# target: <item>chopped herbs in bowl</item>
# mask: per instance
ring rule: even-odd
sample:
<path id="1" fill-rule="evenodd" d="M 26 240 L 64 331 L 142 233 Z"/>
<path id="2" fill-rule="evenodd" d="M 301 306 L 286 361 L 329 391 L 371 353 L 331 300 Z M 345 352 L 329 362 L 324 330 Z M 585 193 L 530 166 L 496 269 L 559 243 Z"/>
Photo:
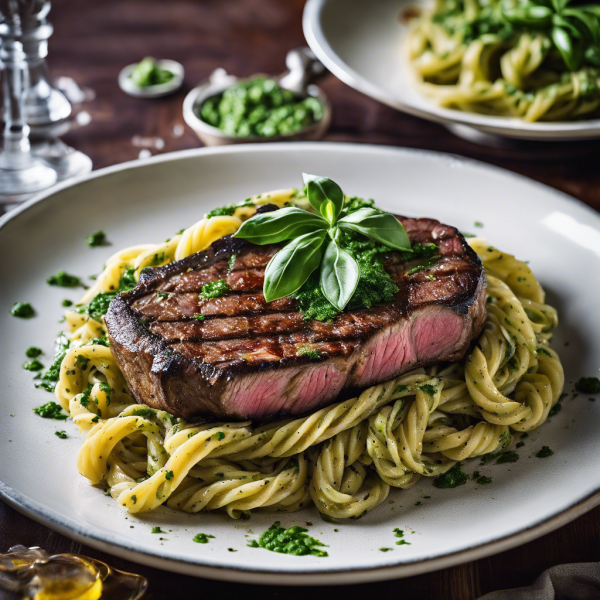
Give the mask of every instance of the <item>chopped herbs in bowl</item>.
<path id="1" fill-rule="evenodd" d="M 275 79 L 260 76 L 237 83 L 218 94 L 208 98 L 199 106 L 197 115 L 206 123 L 223 131 L 228 135 L 242 137 L 272 137 L 293 134 L 321 120 L 324 115 L 324 107 L 320 100 L 311 96 L 305 97 L 281 87 Z"/>
<path id="2" fill-rule="evenodd" d="M 180 63 L 170 60 L 156 60 L 151 57 L 147 57 L 138 63 L 129 65 L 123 69 L 119 75 L 119 84 L 122 90 L 130 95 L 140 97 L 160 97 L 171 93 L 180 88 L 183 81 L 184 69 Z"/>
<path id="3" fill-rule="evenodd" d="M 271 78 L 262 75 L 243 80 L 224 75 L 213 77 L 190 92 L 184 101 L 183 114 L 185 121 L 206 145 L 219 145 L 246 142 L 260 142 L 278 140 L 313 140 L 321 138 L 330 123 L 331 110 L 325 94 L 316 85 L 308 85 L 306 95 L 284 88 L 278 78 Z"/>

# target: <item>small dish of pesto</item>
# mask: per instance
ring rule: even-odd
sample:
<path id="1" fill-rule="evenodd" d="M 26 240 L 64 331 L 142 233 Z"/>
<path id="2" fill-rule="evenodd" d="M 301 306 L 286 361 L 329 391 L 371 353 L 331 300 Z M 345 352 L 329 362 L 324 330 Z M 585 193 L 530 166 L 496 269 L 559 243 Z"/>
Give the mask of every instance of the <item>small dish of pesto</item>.
<path id="1" fill-rule="evenodd" d="M 219 69 L 186 96 L 183 107 L 184 119 L 206 145 L 220 145 L 253 142 L 296 140 L 315 140 L 322 137 L 330 123 L 331 109 L 325 93 L 311 82 L 326 71 L 308 49 L 296 49 L 289 53 L 286 60 L 289 71 L 279 76 L 271 77 L 261 74 L 244 79 L 239 79 Z"/>
<path id="2" fill-rule="evenodd" d="M 174 92 L 180 88 L 183 82 L 184 68 L 180 63 L 172 60 L 156 60 L 151 57 L 146 57 L 138 63 L 129 65 L 122 69 L 118 79 L 120 88 L 126 93 L 132 96 L 150 98 L 162 97 Z"/>

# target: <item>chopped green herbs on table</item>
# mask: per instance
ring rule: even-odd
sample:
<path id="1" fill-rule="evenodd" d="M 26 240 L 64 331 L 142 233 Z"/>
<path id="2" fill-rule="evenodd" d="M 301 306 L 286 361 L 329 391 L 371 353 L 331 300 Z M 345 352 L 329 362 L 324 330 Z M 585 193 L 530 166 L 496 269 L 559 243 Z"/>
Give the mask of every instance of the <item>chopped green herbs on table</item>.
<path id="1" fill-rule="evenodd" d="M 130 76 L 131 80 L 139 87 L 144 88 L 167 83 L 173 79 L 174 74 L 170 71 L 161 67 L 155 59 L 151 57 L 146 57 L 136 65 Z"/>
<path id="2" fill-rule="evenodd" d="M 312 537 L 307 534 L 308 529 L 298 526 L 293 526 L 287 529 L 282 528 L 278 520 L 266 531 L 260 536 L 259 540 L 254 540 L 248 544 L 249 547 L 256 548 L 263 548 L 275 552 L 302 556 L 305 555 L 311 555 L 321 557 L 327 557 L 329 553 L 319 548 L 326 547 L 323 543 Z"/>
<path id="3" fill-rule="evenodd" d="M 441 489 L 451 489 L 465 484 L 470 477 L 461 469 L 461 463 L 459 462 L 454 465 L 451 469 L 435 478 L 433 481 L 434 486 Z"/>
<path id="4" fill-rule="evenodd" d="M 197 543 L 200 543 L 205 544 L 209 543 L 209 539 L 213 539 L 216 537 L 215 536 L 208 534 L 203 533 L 199 533 L 194 536 L 193 541 Z"/>
<path id="5" fill-rule="evenodd" d="M 101 246 L 106 244 L 106 235 L 104 231 L 100 230 L 89 235 L 85 238 L 86 244 L 91 247 Z"/>
<path id="6" fill-rule="evenodd" d="M 296 297 L 306 318 L 330 320 L 347 307 L 352 308 L 371 307 L 374 303 L 391 301 L 398 290 L 385 270 L 380 255 L 394 251 L 402 252 L 405 257 L 414 255 L 407 233 L 398 219 L 389 213 L 370 207 L 363 207 L 353 211 L 348 209 L 342 189 L 330 179 L 304 174 L 307 197 L 315 213 L 295 207 L 288 207 L 272 212 L 260 214 L 244 222 L 234 236 L 260 245 L 287 242 L 273 257 L 265 269 L 264 294 L 267 303 L 290 295 Z"/>
<path id="7" fill-rule="evenodd" d="M 42 354 L 43 352 L 40 348 L 31 346 L 27 349 L 25 353 L 28 358 L 36 358 Z"/>
<path id="8" fill-rule="evenodd" d="M 588 394 L 600 394 L 600 380 L 596 377 L 581 377 L 575 386 L 576 391 L 581 393 Z"/>
<path id="9" fill-rule="evenodd" d="M 69 274 L 62 270 L 60 270 L 56 275 L 50 276 L 47 280 L 48 285 L 63 287 L 86 287 L 82 282 L 80 278 L 76 276 Z"/>
<path id="10" fill-rule="evenodd" d="M 231 86 L 223 92 L 204 101 L 199 110 L 198 116 L 207 123 L 224 131 L 227 135 L 243 137 L 270 137 L 291 134 L 321 120 L 324 112 L 322 103 L 315 97 L 303 97 L 289 90 L 282 88 L 275 80 L 262 77 L 256 77 Z"/>
<path id="11" fill-rule="evenodd" d="M 60 405 L 53 401 L 49 402 L 33 409 L 36 414 L 43 418 L 47 418 L 59 420 L 66 420 L 69 416 L 63 413 Z"/>

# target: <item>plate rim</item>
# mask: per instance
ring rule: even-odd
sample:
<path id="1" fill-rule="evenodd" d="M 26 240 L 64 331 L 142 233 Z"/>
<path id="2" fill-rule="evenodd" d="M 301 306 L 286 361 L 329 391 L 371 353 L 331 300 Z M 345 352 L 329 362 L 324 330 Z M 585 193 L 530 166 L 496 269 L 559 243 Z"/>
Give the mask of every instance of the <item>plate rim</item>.
<path id="1" fill-rule="evenodd" d="M 600 504 L 600 484 L 571 505 L 560 508 L 549 516 L 532 523 L 527 527 L 499 538 L 481 542 L 457 552 L 451 552 L 431 558 L 409 560 L 393 565 L 364 567 L 358 569 L 337 567 L 322 572 L 310 568 L 300 571 L 272 571 L 240 566 L 223 566 L 161 556 L 159 552 L 147 552 L 109 540 L 110 533 L 86 532 L 70 518 L 59 514 L 0 481 L 0 498 L 15 509 L 36 521 L 70 538 L 110 554 L 152 567 L 195 576 L 226 581 L 280 585 L 333 585 L 388 580 L 430 572 L 492 555 L 519 546 L 551 532 L 577 518 Z M 475 168 L 493 172 L 545 189 L 547 193 L 579 206 L 598 217 L 598 212 L 580 200 L 550 186 L 509 170 L 477 160 L 450 153 L 383 145 L 340 142 L 281 142 L 270 144 L 255 144 L 189 149 L 116 164 L 61 183 L 41 193 L 0 217 L 0 230 L 30 208 L 69 188 L 115 173 L 160 162 L 173 162 L 190 158 L 233 153 L 285 151 L 320 149 L 332 152 L 359 152 L 404 155 L 420 155 L 432 160 L 457 161 Z"/>
<path id="2" fill-rule="evenodd" d="M 585 121 L 546 123 L 527 123 L 520 120 L 501 117 L 492 117 L 450 109 L 421 107 L 406 103 L 387 93 L 367 80 L 353 69 L 333 50 L 320 26 L 320 16 L 327 4 L 334 0 L 307 0 L 302 17 L 303 31 L 308 44 L 318 58 L 330 72 L 348 86 L 384 104 L 402 112 L 444 125 L 461 125 L 486 133 L 518 139 L 546 141 L 571 141 L 600 138 L 600 118 Z"/>

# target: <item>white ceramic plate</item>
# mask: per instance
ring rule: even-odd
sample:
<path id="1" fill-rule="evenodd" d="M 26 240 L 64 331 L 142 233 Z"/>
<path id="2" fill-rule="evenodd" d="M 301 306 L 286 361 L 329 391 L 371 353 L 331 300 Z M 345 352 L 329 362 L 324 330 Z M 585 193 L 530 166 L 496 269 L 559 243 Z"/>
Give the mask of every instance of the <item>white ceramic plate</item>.
<path id="1" fill-rule="evenodd" d="M 493 117 L 438 107 L 415 89 L 411 82 L 411 74 L 403 56 L 402 46 L 407 30 L 407 25 L 401 21 L 400 15 L 409 6 L 430 4 L 429 0 L 308 0 L 305 7 L 303 22 L 305 36 L 310 46 L 317 56 L 334 75 L 353 88 L 396 109 L 430 120 L 446 124 L 467 126 L 485 133 L 514 138 L 534 140 L 571 140 L 600 137 L 600 119 L 572 122 L 542 123 L 527 123 L 515 118 Z"/>
<path id="2" fill-rule="evenodd" d="M 90 487 L 76 471 L 75 458 L 83 439 L 72 422 L 44 421 L 31 410 L 53 397 L 33 387 L 32 374 L 21 368 L 26 347 L 37 344 L 46 351 L 42 359 L 47 365 L 66 296 L 76 300 L 78 293 L 46 285 L 46 278 L 60 269 L 82 276 L 98 272 L 104 260 L 118 248 L 140 243 L 160 241 L 195 221 L 210 208 L 238 201 L 265 190 L 301 185 L 301 171 L 331 176 L 350 194 L 375 198 L 381 207 L 407 215 L 436 217 L 465 231 L 478 231 L 499 247 L 528 260 L 547 289 L 550 301 L 560 309 L 561 322 L 555 342 L 566 367 L 568 383 L 584 375 L 597 375 L 600 364 L 600 216 L 577 201 L 527 179 L 482 164 L 438 154 L 360 145 L 300 143 L 229 147 L 170 154 L 105 169 L 34 200 L 4 217 L 0 224 L 0 280 L 3 286 L 0 301 L 0 493 L 5 500 L 26 514 L 71 537 L 114 554 L 162 568 L 207 577 L 252 582 L 301 584 L 355 582 L 405 576 L 432 570 L 490 554 L 521 544 L 564 524 L 600 502 L 600 438 L 597 427 L 600 405 L 582 397 L 564 401 L 563 410 L 529 438 L 518 463 L 485 467 L 482 472 L 493 477 L 492 485 L 468 484 L 452 490 L 437 490 L 428 479 L 407 491 L 394 491 L 383 505 L 362 519 L 335 525 L 322 521 L 314 509 L 295 514 L 257 514 L 249 521 L 236 522 L 220 514 L 181 514 L 165 508 L 143 517 L 128 516 L 100 490 Z M 278 519 L 286 526 L 311 522 L 310 532 L 329 546 L 329 558 L 287 556 L 247 547 L 247 543 Z M 28 321 L 12 317 L 8 312 L 14 301 L 31 301 L 38 314 Z M 98 229 L 106 230 L 111 247 L 88 248 L 84 236 Z M 411 545 L 396 546 L 392 531 L 396 526 L 405 530 Z M 544 444 L 556 452 L 550 459 L 529 458 Z M 191 542 L 198 531 L 215 535 L 207 545 Z M 61 441 L 53 433 L 66 428 L 69 438 Z M 155 524 L 169 533 L 161 536 L 150 533 Z M 469 473 L 478 468 L 479 460 L 467 466 Z M 474 220 L 484 222 L 484 229 L 474 229 Z"/>

